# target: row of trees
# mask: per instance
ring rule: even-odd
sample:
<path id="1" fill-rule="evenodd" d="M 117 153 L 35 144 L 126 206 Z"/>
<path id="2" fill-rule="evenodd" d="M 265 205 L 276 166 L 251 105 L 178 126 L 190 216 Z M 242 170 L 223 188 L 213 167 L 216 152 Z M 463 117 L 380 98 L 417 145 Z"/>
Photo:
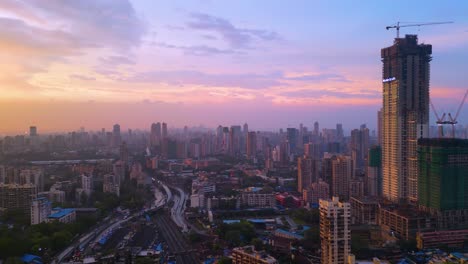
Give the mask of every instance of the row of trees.
<path id="1" fill-rule="evenodd" d="M 27 252 L 41 256 L 46 260 L 50 258 L 54 253 L 66 247 L 76 235 L 80 234 L 87 230 L 96 223 L 97 219 L 92 217 L 88 217 L 74 223 L 66 224 L 58 222 L 48 223 L 43 223 L 36 225 L 24 227 L 17 226 L 9 227 L 5 225 L 0 227 L 0 259 L 6 259 L 20 256 Z"/>

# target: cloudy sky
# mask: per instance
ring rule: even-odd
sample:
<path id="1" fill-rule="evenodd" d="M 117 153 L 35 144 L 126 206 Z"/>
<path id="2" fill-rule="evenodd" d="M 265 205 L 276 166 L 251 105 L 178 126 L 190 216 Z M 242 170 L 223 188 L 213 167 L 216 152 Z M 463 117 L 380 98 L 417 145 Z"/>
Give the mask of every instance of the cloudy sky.
<path id="1" fill-rule="evenodd" d="M 431 97 L 439 111 L 455 112 L 468 85 L 468 1 L 357 1 L 217 1 L 201 0 L 167 1 L 87 0 L 73 1 L 51 0 L 1 0 L 0 9 L 0 133 L 25 132 L 32 123 L 42 131 L 62 131 L 76 129 L 82 126 L 88 129 L 110 128 L 116 122 L 124 128 L 148 128 L 152 121 L 166 121 L 170 126 L 199 125 L 210 127 L 248 122 L 253 129 L 272 129 L 303 124 L 310 127 L 316 119 L 325 128 L 341 122 L 347 130 L 366 122 L 373 129 L 382 99 L 380 48 L 392 45 L 395 30 L 386 31 L 385 27 L 398 21 L 421 22 L 454 21 L 454 24 L 406 28 L 401 33 L 419 34 L 419 41 L 433 45 L 433 60 L 431 64 Z M 464 107 L 459 119 L 463 124 L 468 123 L 468 107 Z"/>

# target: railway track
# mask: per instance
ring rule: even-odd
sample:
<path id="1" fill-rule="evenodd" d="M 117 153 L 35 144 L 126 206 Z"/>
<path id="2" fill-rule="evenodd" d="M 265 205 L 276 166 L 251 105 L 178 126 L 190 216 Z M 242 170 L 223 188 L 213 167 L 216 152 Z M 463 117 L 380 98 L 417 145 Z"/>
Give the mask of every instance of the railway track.
<path id="1" fill-rule="evenodd" d="M 159 231 L 168 245 L 171 253 L 175 255 L 177 263 L 190 264 L 194 264 L 199 263 L 199 261 L 195 251 L 190 246 L 187 242 L 182 234 L 179 229 L 166 213 L 160 214 L 155 217 L 156 223 L 158 227 Z"/>

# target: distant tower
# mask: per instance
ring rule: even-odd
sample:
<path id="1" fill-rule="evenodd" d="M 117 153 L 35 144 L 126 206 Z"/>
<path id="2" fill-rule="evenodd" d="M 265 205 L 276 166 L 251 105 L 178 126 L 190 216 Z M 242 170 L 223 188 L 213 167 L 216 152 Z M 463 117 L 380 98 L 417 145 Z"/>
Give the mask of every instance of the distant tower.
<path id="1" fill-rule="evenodd" d="M 120 149 L 120 160 L 125 164 L 123 165 L 128 166 L 128 162 L 129 158 L 128 148 L 126 143 L 125 141 L 121 144 Z"/>
<path id="2" fill-rule="evenodd" d="M 247 158 L 250 159 L 256 156 L 257 150 L 257 137 L 256 132 L 252 131 L 253 132 L 248 132 L 247 141 L 247 148 L 246 152 L 247 154 Z"/>
<path id="3" fill-rule="evenodd" d="M 30 137 L 34 137 L 37 136 L 37 127 L 35 126 L 30 126 L 29 131 L 29 135 Z"/>
<path id="4" fill-rule="evenodd" d="M 360 129 L 355 129 L 351 131 L 351 139 L 350 146 L 353 158 L 354 158 L 355 164 L 355 169 L 363 170 L 365 165 L 365 161 L 367 158 L 368 151 L 369 147 L 369 129 L 365 127 L 361 127 Z"/>
<path id="5" fill-rule="evenodd" d="M 351 253 L 351 231 L 350 229 L 351 209 L 350 203 L 340 202 L 338 197 L 333 197 L 333 200 L 319 200 L 320 220 L 320 231 L 321 253 L 321 263 L 334 264 L 343 264 L 348 263 L 348 257 Z"/>
<path id="6" fill-rule="evenodd" d="M 243 126 L 243 134 L 246 135 L 247 135 L 248 131 L 249 133 L 249 128 L 247 123 L 246 122 Z"/>
<path id="7" fill-rule="evenodd" d="M 342 142 L 344 138 L 344 134 L 343 127 L 341 123 L 337 123 L 339 124 L 336 124 L 336 128 L 337 142 Z"/>
<path id="8" fill-rule="evenodd" d="M 164 123 L 163 121 L 162 126 L 162 139 L 166 139 L 168 136 L 168 134 L 167 123 Z"/>
<path id="9" fill-rule="evenodd" d="M 234 125 L 233 127 L 232 125 L 229 131 L 229 153 L 233 156 L 238 156 L 240 155 L 241 147 L 241 126 L 239 125 Z"/>
<path id="10" fill-rule="evenodd" d="M 161 135 L 161 123 L 157 122 L 159 123 L 152 123 L 150 133 L 150 146 L 155 147 L 153 146 L 158 146 L 160 145 Z"/>
<path id="11" fill-rule="evenodd" d="M 298 132 L 299 131 L 295 128 L 287 128 L 287 139 L 289 143 L 291 153 L 289 154 L 295 154 L 297 150 Z"/>
<path id="12" fill-rule="evenodd" d="M 382 143 L 383 197 L 395 202 L 403 200 L 417 201 L 418 179 L 417 148 L 417 139 L 429 136 L 429 93 L 430 65 L 432 50 L 432 46 L 427 44 L 418 44 L 418 39 L 416 35 L 406 35 L 405 38 L 395 38 L 394 45 L 381 49 L 381 55 L 383 66 L 383 89 L 382 128 L 383 134 Z"/>
<path id="13" fill-rule="evenodd" d="M 121 137 L 120 126 L 119 124 L 115 124 L 113 127 L 112 138 L 112 145 L 115 147 L 120 145 L 121 143 Z"/>
<path id="14" fill-rule="evenodd" d="M 317 121 L 314 123 L 314 127 L 313 134 L 315 136 L 319 136 L 319 123 Z"/>
<path id="15" fill-rule="evenodd" d="M 349 156 L 338 155 L 335 159 L 332 159 L 331 164 L 331 168 L 332 176 L 331 178 L 332 182 L 331 186 L 332 192 L 332 196 L 336 196 L 344 200 L 348 200 L 350 195 L 350 183 L 354 176 L 353 159 Z"/>
<path id="16" fill-rule="evenodd" d="M 318 180 L 319 172 L 320 161 L 312 158 L 310 157 L 304 156 L 298 158 L 298 174 L 297 178 L 298 186 L 298 192 L 301 192 L 306 188 L 310 187 L 310 185 Z"/>

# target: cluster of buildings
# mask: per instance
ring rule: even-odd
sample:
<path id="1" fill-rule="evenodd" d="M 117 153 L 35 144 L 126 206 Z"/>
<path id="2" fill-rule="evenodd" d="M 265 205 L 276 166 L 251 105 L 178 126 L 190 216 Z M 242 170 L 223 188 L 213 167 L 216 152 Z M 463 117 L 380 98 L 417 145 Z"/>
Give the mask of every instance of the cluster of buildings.
<path id="1" fill-rule="evenodd" d="M 205 173 L 200 173 L 198 178 L 192 181 L 192 192 L 190 198 L 192 208 L 197 208 L 208 211 L 215 210 L 234 210 L 252 208 L 272 208 L 276 207 L 276 195 L 273 191 L 265 190 L 260 187 L 239 188 L 238 177 L 230 177 L 226 175 L 218 176 Z M 236 187 L 237 194 L 229 194 L 227 195 L 217 190 L 220 189 L 226 189 L 222 186 Z"/>
<path id="2" fill-rule="evenodd" d="M 320 216 L 322 263 L 347 263 L 346 256 L 350 256 L 350 223 L 379 226 L 385 239 L 416 240 L 418 248 L 423 249 L 443 247 L 452 248 L 463 248 L 467 240 L 468 220 L 468 156 L 468 139 L 439 137 L 430 139 L 429 110 L 429 63 L 431 59 L 432 45 L 418 44 L 417 35 L 407 35 L 403 38 L 396 38 L 393 46 L 382 49 L 383 75 L 383 108 L 378 112 L 379 126 L 377 146 L 370 147 L 366 129 L 352 130 L 350 156 L 339 156 L 327 162 L 326 154 L 322 159 L 322 173 L 316 173 L 315 165 L 307 152 L 298 162 L 298 191 L 302 191 L 307 198 L 316 199 L 308 191 L 315 188 L 321 177 L 329 187 L 329 192 L 318 199 L 334 196 L 333 200 L 319 200 Z"/>
<path id="3" fill-rule="evenodd" d="M 63 223 L 73 223 L 76 219 L 76 213 L 75 209 L 71 208 L 59 208 L 61 207 L 52 208 L 52 203 L 48 199 L 44 197 L 39 197 L 41 198 L 36 198 L 32 200 L 31 207 L 31 225 L 39 224 L 45 222 L 53 222 L 55 221 Z"/>

